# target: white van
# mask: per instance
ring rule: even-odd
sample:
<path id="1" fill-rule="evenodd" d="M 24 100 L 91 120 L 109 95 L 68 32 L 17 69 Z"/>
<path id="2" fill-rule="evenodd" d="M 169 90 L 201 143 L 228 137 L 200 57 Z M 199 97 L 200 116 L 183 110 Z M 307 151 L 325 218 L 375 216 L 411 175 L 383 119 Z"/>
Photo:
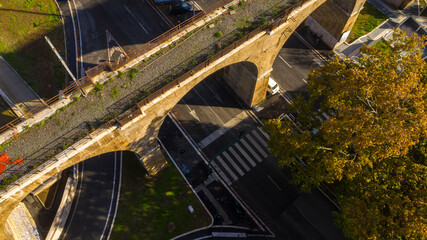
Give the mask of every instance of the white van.
<path id="1" fill-rule="evenodd" d="M 273 95 L 277 93 L 279 90 L 279 86 L 275 80 L 274 80 L 270 77 L 268 81 L 268 85 L 267 92 Z"/>

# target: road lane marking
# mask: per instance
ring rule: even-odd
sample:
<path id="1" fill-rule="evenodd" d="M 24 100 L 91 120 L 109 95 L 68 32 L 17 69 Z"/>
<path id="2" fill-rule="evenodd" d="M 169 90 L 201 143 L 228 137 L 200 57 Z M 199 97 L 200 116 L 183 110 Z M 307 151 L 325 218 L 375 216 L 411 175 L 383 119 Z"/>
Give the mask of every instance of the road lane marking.
<path id="1" fill-rule="evenodd" d="M 286 60 L 282 58 L 283 57 L 279 55 L 279 57 L 288 67 L 292 69 L 292 67 Z"/>
<path id="2" fill-rule="evenodd" d="M 212 108 L 206 101 L 198 92 L 195 87 L 194 89 L 193 87 L 193 89 L 195 92 L 202 100 L 206 105 L 214 114 L 220 121 L 223 124 L 221 125 L 225 125 L 225 124 L 222 120 L 216 113 Z"/>
<path id="3" fill-rule="evenodd" d="M 229 150 L 231 153 L 240 163 L 245 169 L 247 171 L 251 170 L 250 169 L 248 166 L 243 160 L 237 153 L 233 148 L 234 147 L 230 147 Z"/>
<path id="4" fill-rule="evenodd" d="M 76 212 L 80 197 L 83 183 L 84 171 L 84 165 L 85 161 L 81 162 L 82 169 L 80 174 L 81 176 L 76 180 L 80 181 L 80 185 L 79 183 L 77 183 L 79 188 L 78 189 L 77 193 L 77 197 L 75 205 L 73 212 L 71 216 L 70 223 L 71 224 L 67 225 L 64 236 L 68 236 L 67 235 L 69 228 L 70 227 Z M 79 164 L 81 163 L 77 163 L 77 165 Z"/>
<path id="5" fill-rule="evenodd" d="M 148 34 L 148 32 L 142 25 L 138 20 L 136 17 L 125 4 L 124 6 L 126 9 L 131 15 L 142 29 L 143 29 L 146 34 Z"/>
<path id="6" fill-rule="evenodd" d="M 113 185 L 111 197 L 110 205 L 107 216 L 104 228 L 100 238 L 100 240 L 102 240 L 104 236 L 106 229 L 107 228 L 112 208 L 113 204 L 115 191 L 116 178 L 117 156 L 117 152 L 114 152 L 114 170 L 113 181 Z"/>
<path id="7" fill-rule="evenodd" d="M 257 127 L 262 134 L 268 139 L 270 139 L 270 137 L 267 133 L 263 131 L 261 127 Z"/>
<path id="8" fill-rule="evenodd" d="M 73 27 L 74 35 L 75 46 L 76 62 L 76 70 L 75 74 L 77 74 L 76 78 L 78 78 L 78 48 L 76 28 L 74 18 L 73 12 L 72 8 L 71 3 L 72 2 L 68 1 L 67 2 L 69 6 L 71 18 L 72 23 Z"/>
<path id="9" fill-rule="evenodd" d="M 237 165 L 227 152 L 223 152 L 223 155 L 238 172 L 242 177 L 244 174 L 244 172 L 240 169 L 239 165 L 238 167 Z"/>
<path id="10" fill-rule="evenodd" d="M 224 166 L 225 169 L 234 180 L 236 181 L 238 178 L 226 163 L 219 155 L 216 159 L 217 159 L 222 166 Z"/>
<path id="11" fill-rule="evenodd" d="M 168 19 L 155 7 L 151 4 L 150 0 L 146 0 L 146 1 L 153 9 L 166 23 L 170 28 L 173 28 L 174 24 Z"/>
<path id="12" fill-rule="evenodd" d="M 188 104 L 183 100 L 185 99 L 181 99 L 181 100 L 188 109 L 190 114 L 196 119 L 200 122 L 200 119 L 197 114 L 195 110 L 196 109 L 191 109 Z"/>
<path id="13" fill-rule="evenodd" d="M 79 31 L 79 35 L 80 49 L 80 58 L 81 62 L 80 63 L 81 67 L 80 71 L 80 78 L 81 78 L 85 76 L 83 65 L 83 55 L 82 50 L 83 48 L 82 43 L 83 45 L 82 41 L 81 28 L 79 19 L 79 15 L 76 3 L 75 4 L 75 0 L 73 0 L 74 5 L 76 9 L 76 15 L 77 23 Z M 79 78 L 79 77 L 75 76 L 78 78 Z M 71 12 L 71 9 L 70 10 Z"/>
<path id="14" fill-rule="evenodd" d="M 248 138 L 248 139 L 263 156 L 265 158 L 269 155 L 266 153 L 265 152 L 256 142 L 250 135 L 245 136 Z"/>
<path id="15" fill-rule="evenodd" d="M 294 31 L 293 34 L 295 34 L 296 37 L 305 45 L 314 53 L 314 56 L 321 60 L 325 63 L 327 63 L 328 60 L 322 55 L 306 41 L 298 32 Z"/>
<path id="16" fill-rule="evenodd" d="M 120 196 L 121 185 L 122 177 L 122 169 L 123 155 L 123 151 L 120 151 L 120 166 L 119 183 L 117 193 L 116 203 L 114 215 L 112 219 L 112 221 L 109 233 L 107 239 L 111 239 L 110 238 L 114 224 L 117 213 Z"/>
<path id="17" fill-rule="evenodd" d="M 240 139 L 242 140 L 240 141 L 248 150 L 256 159 L 258 162 L 262 162 L 262 159 L 252 148 L 244 139 Z"/>
<path id="18" fill-rule="evenodd" d="M 219 128 L 213 132 L 201 141 L 198 143 L 199 147 L 203 149 L 204 148 L 220 137 L 222 135 L 244 120 L 245 118 L 246 120 L 247 116 L 246 112 L 242 111 L 242 112 Z"/>
<path id="19" fill-rule="evenodd" d="M 285 93 L 281 90 L 279 90 L 279 92 L 281 96 L 288 104 L 292 104 L 292 100 L 290 98 L 289 100 L 287 96 L 285 96 Z"/>
<path id="20" fill-rule="evenodd" d="M 256 166 L 256 164 L 248 154 L 244 151 L 240 145 L 237 142 L 233 145 L 235 145 L 237 149 L 245 158 L 246 159 L 248 160 L 250 164 L 254 167 Z"/>
<path id="21" fill-rule="evenodd" d="M 278 188 L 281 192 L 282 190 L 276 182 L 268 175 L 267 176 L 273 183 L 276 187 L 277 188 Z"/>
<path id="22" fill-rule="evenodd" d="M 254 130 L 253 129 L 252 133 L 266 148 L 267 146 L 267 144 L 263 138 Z"/>

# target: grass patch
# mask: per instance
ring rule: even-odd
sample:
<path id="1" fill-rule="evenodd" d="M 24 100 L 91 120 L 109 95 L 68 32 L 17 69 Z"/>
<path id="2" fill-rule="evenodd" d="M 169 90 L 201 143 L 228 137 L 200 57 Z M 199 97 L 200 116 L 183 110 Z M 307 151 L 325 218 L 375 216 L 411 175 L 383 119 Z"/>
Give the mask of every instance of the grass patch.
<path id="1" fill-rule="evenodd" d="M 127 152 L 123 162 L 123 175 L 120 202 L 117 215 L 110 240 L 148 239 L 153 240 L 161 240 L 168 239 L 196 228 L 207 226 L 210 222 L 210 218 L 203 207 L 174 166 L 171 164 L 160 172 L 155 176 L 146 176 L 145 171 L 137 160 L 128 156 L 134 154 Z M 168 232 L 167 227 L 171 222 L 176 227 L 172 232 Z M 192 205 L 195 210 L 195 214 L 191 214 L 187 209 L 188 205 Z"/>
<path id="2" fill-rule="evenodd" d="M 139 70 L 135 68 L 131 68 L 129 71 L 128 76 L 130 80 L 131 78 L 131 80 L 135 78 L 136 78 L 136 74 L 140 71 Z"/>
<path id="3" fill-rule="evenodd" d="M 372 5 L 370 3 L 366 2 L 355 23 L 351 31 L 347 40 L 350 43 L 362 36 L 370 32 L 378 26 L 383 22 L 388 19 L 388 16 L 382 13 L 378 10 Z"/>
<path id="4" fill-rule="evenodd" d="M 97 93 L 102 91 L 104 87 L 104 85 L 98 82 L 97 81 L 94 85 L 95 92 L 97 92 Z"/>
<path id="5" fill-rule="evenodd" d="M 17 180 L 17 176 L 15 175 L 12 176 L 7 178 L 2 181 L 0 185 L 0 190 L 5 188 L 10 184 Z"/>
<path id="6" fill-rule="evenodd" d="M 113 87 L 112 90 L 111 94 L 110 92 L 110 97 L 113 98 L 117 97 L 119 94 L 117 87 Z"/>
<path id="7" fill-rule="evenodd" d="M 214 36 L 217 38 L 221 38 L 223 36 L 222 32 L 218 31 L 219 32 L 215 32 Z"/>
<path id="8" fill-rule="evenodd" d="M 59 13 L 54 1 L 48 0 L 14 0 L 12 1 L 0 0 L 1 9 L 0 14 L 0 53 L 28 84 L 43 98 L 49 98 L 57 94 L 62 88 L 65 81 L 65 70 L 60 64 L 53 52 L 44 39 L 47 35 L 61 55 L 65 54 L 62 24 L 59 18 Z"/>
<path id="9" fill-rule="evenodd" d="M 386 53 L 390 53 L 391 51 L 391 50 L 387 44 L 386 43 L 384 39 L 382 39 L 378 41 L 373 45 L 372 46 L 372 47 L 377 49 L 381 51 L 382 52 Z"/>

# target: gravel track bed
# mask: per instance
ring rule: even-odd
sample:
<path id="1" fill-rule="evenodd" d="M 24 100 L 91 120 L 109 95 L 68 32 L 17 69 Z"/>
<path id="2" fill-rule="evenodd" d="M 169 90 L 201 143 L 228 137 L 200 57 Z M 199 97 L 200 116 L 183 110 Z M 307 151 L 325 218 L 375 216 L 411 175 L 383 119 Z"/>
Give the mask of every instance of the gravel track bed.
<path id="1" fill-rule="evenodd" d="M 121 77 L 116 77 L 105 84 L 103 90 L 98 92 L 92 91 L 86 98 L 82 98 L 73 104 L 65 107 L 63 111 L 58 111 L 54 119 L 46 120 L 43 126 L 36 127 L 34 126 L 20 134 L 18 139 L 13 141 L 10 145 L 4 148 L 3 153 L 8 153 L 13 159 L 24 158 L 24 164 L 19 167 L 15 166 L 9 167 L 0 177 L 0 181 L 8 176 L 28 171 L 78 139 L 82 135 L 90 131 L 92 127 L 96 127 L 104 123 L 106 119 L 128 109 L 131 104 L 146 95 L 160 84 L 163 84 L 173 76 L 181 74 L 194 65 L 195 61 L 205 59 L 213 50 L 217 50 L 219 46 L 226 46 L 228 42 L 235 40 L 237 31 L 251 22 L 272 11 L 277 11 L 278 7 L 288 6 L 290 1 L 276 0 L 251 0 L 245 2 L 244 7 L 237 7 L 234 15 L 226 14 L 214 21 L 215 27 L 211 28 L 204 27 L 171 49 L 147 63 L 143 62 L 134 67 L 139 70 L 134 79 L 129 78 L 128 72 Z M 214 35 L 218 31 L 222 32 L 223 37 L 217 39 Z M 118 96 L 113 96 L 116 91 Z"/>

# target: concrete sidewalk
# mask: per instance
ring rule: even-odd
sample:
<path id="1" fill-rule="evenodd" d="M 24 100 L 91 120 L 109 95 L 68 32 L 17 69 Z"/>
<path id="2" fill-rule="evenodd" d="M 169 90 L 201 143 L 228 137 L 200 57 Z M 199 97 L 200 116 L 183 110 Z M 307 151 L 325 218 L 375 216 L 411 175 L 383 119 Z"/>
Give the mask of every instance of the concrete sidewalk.
<path id="1" fill-rule="evenodd" d="M 386 38 L 392 34 L 394 28 L 398 28 L 402 24 L 411 16 L 404 11 L 396 10 L 392 9 L 388 4 L 381 0 L 366 0 L 374 6 L 380 11 L 389 16 L 390 18 L 381 24 L 379 26 L 369 33 L 352 42 L 351 44 L 344 42 L 339 45 L 335 47 L 334 52 L 341 58 L 349 57 L 353 57 L 357 56 L 360 52 L 360 48 L 365 45 L 371 46 L 377 41 L 381 39 Z M 424 18 L 416 16 L 412 16 L 424 29 L 427 25 L 427 20 Z"/>
<path id="2" fill-rule="evenodd" d="M 18 74 L 0 55 L 0 94 L 18 117 L 28 112 L 31 109 L 41 104 L 43 104 L 43 100 L 38 96 Z"/>

